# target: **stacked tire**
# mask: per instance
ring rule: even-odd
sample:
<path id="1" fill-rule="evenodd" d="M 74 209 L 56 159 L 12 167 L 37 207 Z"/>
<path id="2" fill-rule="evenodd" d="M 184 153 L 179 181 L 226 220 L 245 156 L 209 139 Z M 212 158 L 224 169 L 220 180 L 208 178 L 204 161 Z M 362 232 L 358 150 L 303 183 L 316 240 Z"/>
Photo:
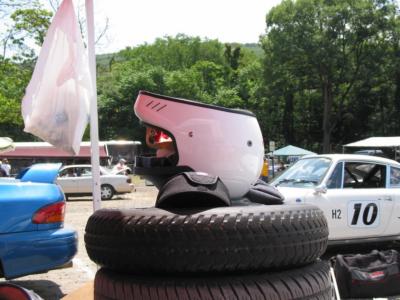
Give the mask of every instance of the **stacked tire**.
<path id="1" fill-rule="evenodd" d="M 181 209 L 167 210 L 156 208 L 132 209 L 121 210 L 113 209 L 103 209 L 95 212 L 89 219 L 86 227 L 85 242 L 89 257 L 102 267 L 96 274 L 95 283 L 95 299 L 305 299 L 331 299 L 331 284 L 328 264 L 317 259 L 324 253 L 327 245 L 328 231 L 326 220 L 321 210 L 312 205 L 261 205 L 250 203 L 241 203 L 240 205 L 207 209 Z"/>

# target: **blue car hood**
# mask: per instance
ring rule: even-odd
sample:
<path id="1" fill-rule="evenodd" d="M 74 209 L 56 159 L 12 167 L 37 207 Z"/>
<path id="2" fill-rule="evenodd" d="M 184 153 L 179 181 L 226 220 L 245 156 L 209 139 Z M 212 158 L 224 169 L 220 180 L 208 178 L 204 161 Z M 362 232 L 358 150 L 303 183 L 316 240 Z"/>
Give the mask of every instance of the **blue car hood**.
<path id="1" fill-rule="evenodd" d="M 22 182 L 26 182 L 47 183 L 54 183 L 58 175 L 59 170 L 62 164 L 60 163 L 51 164 L 49 163 L 44 164 L 36 164 L 23 170 L 17 175 L 16 179 L 18 179 Z"/>

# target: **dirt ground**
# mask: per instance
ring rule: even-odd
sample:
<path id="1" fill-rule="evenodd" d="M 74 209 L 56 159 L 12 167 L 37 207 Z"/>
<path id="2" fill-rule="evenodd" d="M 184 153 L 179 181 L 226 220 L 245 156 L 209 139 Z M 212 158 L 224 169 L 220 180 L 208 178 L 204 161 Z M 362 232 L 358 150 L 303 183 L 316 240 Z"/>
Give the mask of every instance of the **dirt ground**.
<path id="1" fill-rule="evenodd" d="M 33 291 L 46 300 L 55 300 L 60 299 L 83 285 L 85 283 L 94 279 L 97 267 L 88 257 L 85 248 L 83 239 L 85 227 L 87 220 L 93 211 L 92 198 L 90 197 L 70 198 L 67 202 L 65 225 L 67 227 L 71 227 L 78 232 L 79 240 L 79 245 L 78 252 L 73 261 L 73 266 L 69 268 L 49 271 L 48 273 L 26 276 L 10 281 Z M 145 186 L 144 182 L 141 182 L 136 185 L 136 191 L 128 194 L 114 196 L 113 200 L 102 201 L 102 208 L 133 208 L 153 206 L 157 195 L 157 189 L 152 186 Z"/>

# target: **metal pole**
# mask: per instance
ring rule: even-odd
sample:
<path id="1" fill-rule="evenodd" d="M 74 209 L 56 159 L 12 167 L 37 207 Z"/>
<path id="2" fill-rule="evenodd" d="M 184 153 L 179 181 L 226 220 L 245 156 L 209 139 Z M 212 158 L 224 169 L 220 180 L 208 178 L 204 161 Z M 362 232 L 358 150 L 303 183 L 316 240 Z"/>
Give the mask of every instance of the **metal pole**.
<path id="1" fill-rule="evenodd" d="M 93 0 L 85 0 L 86 13 L 87 29 L 88 50 L 89 66 L 93 87 L 93 95 L 90 102 L 90 128 L 91 150 L 92 177 L 93 181 L 93 210 L 95 211 L 101 208 L 100 180 L 99 155 L 99 147 L 98 124 L 97 99 L 96 70 L 96 63 L 94 39 L 94 13 Z"/>
<path id="2" fill-rule="evenodd" d="M 274 155 L 272 153 L 272 179 L 275 175 L 274 160 Z"/>
<path id="3" fill-rule="evenodd" d="M 342 300 L 341 299 L 337 283 L 334 271 L 332 267 L 330 267 L 331 281 L 332 279 L 333 285 L 333 286 L 336 298 L 334 299 L 338 300 Z"/>

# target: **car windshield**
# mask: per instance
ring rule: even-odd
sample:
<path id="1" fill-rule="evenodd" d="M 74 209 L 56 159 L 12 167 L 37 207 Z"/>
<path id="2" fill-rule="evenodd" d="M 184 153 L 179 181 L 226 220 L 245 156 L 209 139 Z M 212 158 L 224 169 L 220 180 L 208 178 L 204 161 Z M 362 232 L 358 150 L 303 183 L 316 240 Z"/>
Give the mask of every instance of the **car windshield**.
<path id="1" fill-rule="evenodd" d="M 271 184 L 275 186 L 295 187 L 304 188 L 317 186 L 321 182 L 330 166 L 331 160 L 327 158 L 311 158 L 301 159 L 273 181 Z"/>

